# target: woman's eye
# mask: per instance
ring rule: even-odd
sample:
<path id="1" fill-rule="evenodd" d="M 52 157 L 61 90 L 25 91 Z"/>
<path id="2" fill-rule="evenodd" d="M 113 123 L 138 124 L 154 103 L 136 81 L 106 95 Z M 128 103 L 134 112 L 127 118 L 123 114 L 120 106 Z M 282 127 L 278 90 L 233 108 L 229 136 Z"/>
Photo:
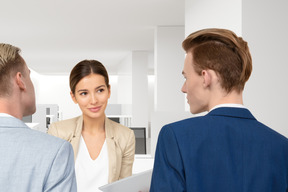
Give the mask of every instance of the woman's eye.
<path id="1" fill-rule="evenodd" d="M 87 95 L 87 92 L 81 92 L 80 95 Z"/>
<path id="2" fill-rule="evenodd" d="M 99 89 L 98 92 L 100 92 L 100 93 L 106 90 L 104 89 Z"/>

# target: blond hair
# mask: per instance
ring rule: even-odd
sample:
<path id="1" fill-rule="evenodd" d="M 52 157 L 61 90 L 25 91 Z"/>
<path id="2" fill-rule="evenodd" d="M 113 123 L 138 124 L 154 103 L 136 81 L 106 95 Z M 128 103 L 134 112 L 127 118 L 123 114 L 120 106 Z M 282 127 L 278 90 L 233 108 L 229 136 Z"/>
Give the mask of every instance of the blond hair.
<path id="1" fill-rule="evenodd" d="M 11 77 L 17 73 L 19 70 L 19 72 L 23 72 L 24 63 L 22 58 L 20 55 L 21 50 L 17 47 L 7 44 L 0 43 L 0 97 L 4 96 L 8 96 L 10 95 L 12 91 L 11 86 Z"/>

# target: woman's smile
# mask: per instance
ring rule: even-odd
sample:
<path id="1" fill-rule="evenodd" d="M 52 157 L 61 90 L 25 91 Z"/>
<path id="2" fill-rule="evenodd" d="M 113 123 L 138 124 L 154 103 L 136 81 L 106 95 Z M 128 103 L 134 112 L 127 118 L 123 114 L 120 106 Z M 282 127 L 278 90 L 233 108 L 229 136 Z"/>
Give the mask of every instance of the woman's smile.
<path id="1" fill-rule="evenodd" d="M 92 112 L 97 112 L 101 110 L 101 106 L 97 106 L 99 107 L 93 107 L 87 108 Z"/>

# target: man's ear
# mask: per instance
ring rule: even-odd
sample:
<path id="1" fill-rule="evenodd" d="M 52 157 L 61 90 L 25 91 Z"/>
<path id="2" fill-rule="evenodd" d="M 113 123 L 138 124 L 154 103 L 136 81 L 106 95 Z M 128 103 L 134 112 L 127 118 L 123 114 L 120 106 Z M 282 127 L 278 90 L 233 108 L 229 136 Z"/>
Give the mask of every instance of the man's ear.
<path id="1" fill-rule="evenodd" d="M 24 81 L 23 80 L 23 74 L 22 76 L 21 72 L 17 72 L 16 75 L 16 83 L 21 90 L 26 90 L 26 85 Z"/>
<path id="2" fill-rule="evenodd" d="M 212 77 L 211 70 L 202 70 L 201 74 L 203 78 L 203 86 L 206 87 L 210 86 L 210 85 L 212 81 Z"/>
<path id="3" fill-rule="evenodd" d="M 70 95 L 74 103 L 77 104 L 78 103 L 76 98 L 74 94 L 73 95 L 72 91 L 70 91 Z"/>

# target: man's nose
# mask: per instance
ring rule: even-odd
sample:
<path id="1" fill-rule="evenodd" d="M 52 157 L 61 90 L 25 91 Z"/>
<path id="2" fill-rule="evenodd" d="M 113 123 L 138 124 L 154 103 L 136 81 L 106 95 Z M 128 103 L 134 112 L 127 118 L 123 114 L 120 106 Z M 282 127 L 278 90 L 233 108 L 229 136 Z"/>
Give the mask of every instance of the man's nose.
<path id="1" fill-rule="evenodd" d="M 185 93 L 186 93 L 186 88 L 185 83 L 184 83 L 181 89 L 182 92 Z"/>

